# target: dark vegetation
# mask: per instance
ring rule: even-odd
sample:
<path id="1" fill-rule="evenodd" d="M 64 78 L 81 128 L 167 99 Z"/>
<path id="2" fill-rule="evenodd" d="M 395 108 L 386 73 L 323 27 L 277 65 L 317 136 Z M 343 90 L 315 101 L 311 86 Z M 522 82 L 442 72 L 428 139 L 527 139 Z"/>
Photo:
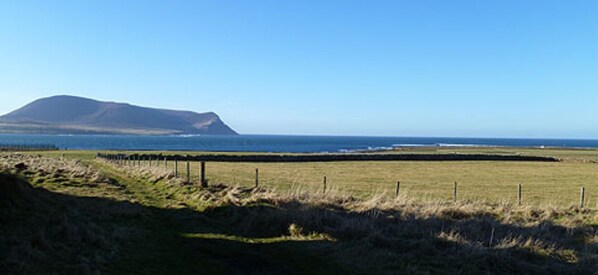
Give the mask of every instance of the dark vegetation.
<path id="1" fill-rule="evenodd" d="M 509 155 L 475 154 L 302 154 L 298 155 L 286 154 L 254 154 L 235 155 L 215 154 L 204 154 L 196 156 L 187 155 L 139 154 L 110 154 L 98 153 L 97 157 L 113 161 L 154 160 L 160 161 L 164 160 L 195 161 L 239 162 L 263 162 L 272 163 L 295 162 L 327 162 L 350 161 L 517 161 L 540 162 L 559 162 L 557 158 L 537 156 Z"/>
<path id="2" fill-rule="evenodd" d="M 12 152 L 34 151 L 52 151 L 60 149 L 55 145 L 51 144 L 0 144 L 0 152 L 5 151 L 3 152 L 7 152 L 14 151 Z"/>
<path id="3" fill-rule="evenodd" d="M 34 188 L 26 181 L 14 175 L 4 173 L 0 175 L 0 251 L 0 273 L 5 274 L 24 273 L 29 274 L 52 273 L 87 274 L 104 269 L 114 260 L 118 258 L 124 243 L 134 235 L 139 233 L 136 228 L 131 226 L 137 216 L 143 211 L 140 206 L 127 203 L 117 203 L 104 199 L 71 196 L 53 192 L 40 188 Z"/>
<path id="4" fill-rule="evenodd" d="M 598 231 L 595 213 L 589 210 L 573 208 L 564 209 L 520 207 L 505 204 L 459 203 L 419 203 L 407 200 L 397 201 L 375 197 L 367 201 L 334 194 L 277 193 L 262 189 L 240 188 L 217 184 L 207 188 L 186 185 L 158 169 L 128 167 L 125 171 L 107 162 L 82 163 L 76 160 L 61 160 L 20 155 L 0 155 L 0 261 L 0 273 L 51 273 L 96 274 L 100 273 L 177 274 L 213 273 L 228 274 L 276 274 L 353 273 L 357 274 L 426 273 L 501 273 L 518 274 L 591 273 L 598 269 Z"/>

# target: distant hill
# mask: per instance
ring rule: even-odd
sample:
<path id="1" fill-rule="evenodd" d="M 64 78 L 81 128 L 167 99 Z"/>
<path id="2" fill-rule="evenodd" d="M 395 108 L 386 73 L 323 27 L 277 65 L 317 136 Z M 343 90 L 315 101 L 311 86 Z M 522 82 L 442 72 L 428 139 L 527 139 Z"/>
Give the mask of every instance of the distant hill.
<path id="1" fill-rule="evenodd" d="M 237 133 L 229 127 L 214 112 L 201 113 L 140 107 L 124 103 L 103 102 L 85 98 L 72 96 L 54 96 L 37 100 L 19 109 L 0 117 L 0 132 L 9 133 L 41 133 L 64 134 L 139 134 L 158 135 L 181 134 L 217 135 L 236 135 Z"/>

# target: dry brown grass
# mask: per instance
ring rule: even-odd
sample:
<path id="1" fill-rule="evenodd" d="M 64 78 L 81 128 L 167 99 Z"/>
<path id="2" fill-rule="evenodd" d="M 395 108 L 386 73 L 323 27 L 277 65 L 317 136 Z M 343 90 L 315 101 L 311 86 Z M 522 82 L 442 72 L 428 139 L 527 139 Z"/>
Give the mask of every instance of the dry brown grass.
<path id="1" fill-rule="evenodd" d="M 96 170 L 85 164 L 82 161 L 74 159 L 59 159 L 33 155 L 27 154 L 0 154 L 0 171 L 10 172 L 16 174 L 21 172 L 28 177 L 35 177 L 35 179 L 53 179 L 73 181 L 83 184 L 96 184 L 109 182 L 109 180 Z"/>
<path id="2" fill-rule="evenodd" d="M 395 199 L 381 193 L 371 195 L 366 198 L 357 198 L 336 189 L 325 192 L 302 189 L 300 185 L 275 191 L 271 189 L 218 185 L 203 189 L 195 185 L 184 185 L 182 181 L 168 176 L 160 176 L 160 181 L 145 167 L 126 168 L 130 175 L 140 178 L 148 177 L 156 189 L 185 205 L 203 213 L 208 219 L 229 229 L 215 233 L 246 238 L 282 237 L 324 240 L 335 243 L 327 257 L 355 271 L 389 273 L 399 270 L 414 272 L 450 272 L 533 273 L 588 272 L 598 269 L 598 219 L 595 211 L 573 207 L 543 206 L 518 206 L 508 202 L 494 203 L 475 201 L 461 201 L 454 203 L 443 200 L 417 200 L 404 195 Z M 154 168 L 158 172 L 170 174 L 161 168 Z"/>

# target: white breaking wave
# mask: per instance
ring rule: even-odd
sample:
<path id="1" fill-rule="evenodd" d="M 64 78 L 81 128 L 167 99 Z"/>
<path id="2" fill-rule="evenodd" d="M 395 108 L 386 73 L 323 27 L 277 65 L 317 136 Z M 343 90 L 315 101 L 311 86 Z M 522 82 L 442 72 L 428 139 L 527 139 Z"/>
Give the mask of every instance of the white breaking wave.
<path id="1" fill-rule="evenodd" d="M 395 144 L 391 145 L 395 148 L 408 147 L 498 147 L 498 145 L 494 145 L 474 144 L 463 144 L 443 143 L 436 143 L 434 144 Z"/>

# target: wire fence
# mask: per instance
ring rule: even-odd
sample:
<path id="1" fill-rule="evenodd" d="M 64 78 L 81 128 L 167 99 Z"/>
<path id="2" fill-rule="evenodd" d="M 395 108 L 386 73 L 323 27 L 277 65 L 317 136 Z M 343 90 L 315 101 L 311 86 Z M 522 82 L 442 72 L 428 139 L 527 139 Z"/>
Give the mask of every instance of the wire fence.
<path id="1" fill-rule="evenodd" d="M 309 192 L 326 193 L 338 192 L 359 197 L 365 197 L 382 194 L 392 198 L 411 198 L 420 200 L 443 201 L 466 201 L 505 202 L 517 205 L 542 205 L 590 207 L 595 206 L 597 202 L 591 192 L 598 180 L 581 182 L 572 179 L 564 180 L 558 177 L 547 175 L 548 180 L 520 177 L 516 174 L 507 174 L 510 168 L 504 168 L 500 174 L 487 174 L 483 180 L 467 178 L 467 172 L 455 175 L 441 171 L 427 170 L 420 167 L 433 164 L 416 163 L 422 172 L 411 172 L 406 162 L 303 162 L 296 163 L 254 162 L 230 162 L 179 160 L 175 157 L 143 158 L 125 154 L 116 154 L 104 155 L 98 154 L 97 157 L 125 166 L 151 167 L 172 173 L 187 183 L 205 186 L 213 184 L 221 184 L 249 187 L 265 186 L 271 189 L 286 191 L 298 189 Z M 497 162 L 484 167 L 497 166 Z M 421 175 L 428 172 L 432 176 Z M 451 164 L 442 163 L 447 167 Z M 549 163 L 541 165 L 555 165 Z"/>

